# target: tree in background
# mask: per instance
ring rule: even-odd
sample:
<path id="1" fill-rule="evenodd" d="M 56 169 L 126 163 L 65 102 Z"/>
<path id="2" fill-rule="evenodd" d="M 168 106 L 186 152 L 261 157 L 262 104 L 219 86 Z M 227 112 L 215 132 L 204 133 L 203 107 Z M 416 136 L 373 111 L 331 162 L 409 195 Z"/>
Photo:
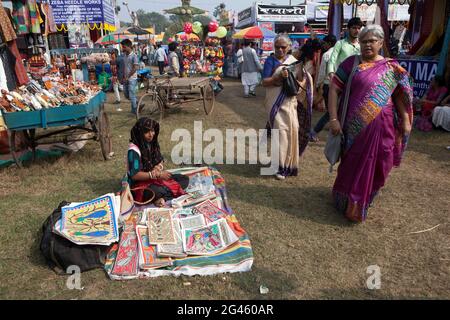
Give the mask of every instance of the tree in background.
<path id="1" fill-rule="evenodd" d="M 193 16 L 200 15 L 206 13 L 206 11 L 195 7 L 190 6 L 190 0 L 182 0 L 182 6 L 170 9 L 165 9 L 164 12 L 171 15 L 169 19 L 172 21 L 172 24 L 168 27 L 163 41 L 166 42 L 170 36 L 172 37 L 179 32 L 183 31 L 183 27 L 186 22 L 193 22 Z"/>
<path id="2" fill-rule="evenodd" d="M 144 10 L 140 9 L 136 11 L 138 18 L 140 26 L 140 27 L 144 28 L 155 27 L 155 33 L 160 33 L 165 31 L 171 24 L 167 18 L 163 15 L 159 13 L 155 12 L 145 12 Z"/>

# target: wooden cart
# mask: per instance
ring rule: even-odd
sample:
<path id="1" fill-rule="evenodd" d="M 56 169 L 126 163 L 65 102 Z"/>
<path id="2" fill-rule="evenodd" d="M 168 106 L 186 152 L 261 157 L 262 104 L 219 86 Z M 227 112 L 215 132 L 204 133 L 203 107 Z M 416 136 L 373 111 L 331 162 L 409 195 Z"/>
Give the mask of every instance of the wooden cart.
<path id="1" fill-rule="evenodd" d="M 174 107 L 178 107 L 190 103 L 197 101 L 202 101 L 204 110 L 207 115 L 211 114 L 213 110 L 215 102 L 215 96 L 210 77 L 175 78 L 169 78 L 165 75 L 161 76 L 154 76 L 148 80 L 145 94 L 140 98 L 138 103 L 137 118 L 147 116 L 152 118 L 161 122 L 164 116 L 164 110 Z"/>
<path id="2" fill-rule="evenodd" d="M 69 105 L 46 109 L 25 112 L 3 112 L 3 117 L 6 125 L 10 131 L 10 147 L 11 153 L 17 165 L 22 168 L 22 163 L 16 148 L 16 136 L 19 131 L 24 132 L 26 147 L 33 152 L 33 159 L 35 159 L 36 149 L 38 145 L 60 142 L 65 143 L 87 140 L 94 140 L 99 141 L 102 154 L 106 161 L 112 156 L 112 146 L 110 133 L 109 120 L 104 110 L 104 103 L 106 96 L 104 92 L 100 92 L 86 104 L 76 105 Z M 72 138 L 76 133 L 88 133 L 85 138 Z M 56 127 L 65 127 L 57 130 L 48 130 Z"/>

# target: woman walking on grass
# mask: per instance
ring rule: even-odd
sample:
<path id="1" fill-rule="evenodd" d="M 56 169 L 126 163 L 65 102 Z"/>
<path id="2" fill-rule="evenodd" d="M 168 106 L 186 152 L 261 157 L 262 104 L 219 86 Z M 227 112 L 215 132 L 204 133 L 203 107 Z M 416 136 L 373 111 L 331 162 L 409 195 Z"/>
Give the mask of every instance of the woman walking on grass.
<path id="1" fill-rule="evenodd" d="M 337 209 L 352 221 L 360 222 L 366 220 L 368 208 L 379 190 L 383 187 L 393 166 L 399 166 L 404 151 L 411 131 L 412 115 L 412 80 L 408 73 L 395 61 L 382 57 L 379 53 L 382 47 L 384 36 L 383 29 L 378 25 L 370 25 L 362 30 L 359 36 L 361 47 L 361 56 L 352 56 L 343 61 L 332 80 L 329 97 L 330 129 L 333 135 L 344 133 L 344 144 L 341 159 L 333 189 L 333 195 Z M 341 95 L 341 112 L 346 89 L 347 82 L 355 65 L 355 69 L 350 88 L 347 111 L 344 123 L 340 123 L 338 111 L 338 96 Z"/>
<path id="2" fill-rule="evenodd" d="M 298 60 L 286 53 L 290 50 L 291 42 L 287 36 L 282 35 L 275 37 L 275 55 L 268 57 L 264 65 L 263 78 L 263 85 L 266 89 L 265 105 L 269 116 L 269 128 L 279 130 L 279 168 L 275 178 L 283 180 L 288 176 L 297 176 L 298 172 L 298 164 L 299 158 L 305 149 L 309 139 L 309 128 L 311 121 L 312 100 L 313 84 L 311 76 L 305 71 L 303 63 L 297 64 L 294 70 L 294 74 L 300 85 L 300 88 L 297 96 L 287 96 L 283 89 L 283 82 L 288 76 L 288 71 L 284 69 L 286 65 L 292 64 Z"/>

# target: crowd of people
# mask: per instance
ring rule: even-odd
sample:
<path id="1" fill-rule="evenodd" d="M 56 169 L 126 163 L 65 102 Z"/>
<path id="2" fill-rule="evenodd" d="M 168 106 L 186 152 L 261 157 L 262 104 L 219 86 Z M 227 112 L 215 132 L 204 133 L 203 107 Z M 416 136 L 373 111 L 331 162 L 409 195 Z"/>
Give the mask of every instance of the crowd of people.
<path id="1" fill-rule="evenodd" d="M 332 191 L 336 208 L 350 220 L 360 222 L 366 220 L 368 209 L 377 194 L 385 184 L 392 168 L 400 165 L 413 124 L 413 113 L 448 130 L 450 111 L 448 89 L 439 76 L 434 79 L 427 94 L 420 100 L 413 99 L 412 78 L 395 60 L 381 56 L 385 35 L 380 25 L 364 26 L 359 18 L 353 18 L 348 22 L 346 38 L 339 40 L 333 35 L 324 36 L 323 40 L 311 39 L 294 51 L 291 39 L 285 35 L 278 35 L 274 41 L 274 52 L 262 65 L 252 42 L 247 42 L 236 52 L 245 99 L 256 95 L 255 88 L 260 82 L 265 89 L 264 105 L 267 113 L 269 134 L 272 129 L 277 129 L 279 140 L 279 169 L 275 176 L 279 180 L 298 175 L 299 161 L 309 142 L 318 141 L 318 135 L 328 123 L 330 135 L 342 135 L 342 146 L 337 174 Z M 185 181 L 180 177 L 172 177 L 163 170 L 157 139 L 160 124 L 148 119 L 141 119 L 132 130 L 132 148 L 128 151 L 129 183 L 134 186 L 143 184 L 151 187 L 158 205 L 182 192 Z M 125 96 L 130 99 L 132 112 L 136 111 L 135 81 L 139 60 L 127 40 L 123 40 L 122 45 L 124 54 L 117 66 L 117 79 L 124 87 Z M 170 43 L 168 55 L 160 44 L 153 51 L 152 57 L 144 60 L 157 62 L 160 74 L 166 71 L 174 76 L 180 76 L 182 66 L 176 43 Z M 287 92 L 286 84 L 291 76 L 299 84 L 295 94 Z M 313 127 L 312 108 L 326 111 Z"/>

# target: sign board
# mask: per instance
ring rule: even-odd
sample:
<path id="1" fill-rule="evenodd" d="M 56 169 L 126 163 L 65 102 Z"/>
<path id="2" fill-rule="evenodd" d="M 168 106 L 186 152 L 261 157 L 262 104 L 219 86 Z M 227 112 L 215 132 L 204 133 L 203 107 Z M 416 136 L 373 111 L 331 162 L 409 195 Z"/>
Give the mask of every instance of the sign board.
<path id="1" fill-rule="evenodd" d="M 314 18 L 317 21 L 327 21 L 329 8 L 329 5 L 320 5 L 322 6 L 317 6 L 315 7 Z"/>
<path id="2" fill-rule="evenodd" d="M 274 38 L 264 38 L 263 42 L 262 43 L 261 49 L 264 51 L 274 51 Z"/>
<path id="3" fill-rule="evenodd" d="M 53 10 L 54 17 L 56 25 L 71 23 L 103 23 L 105 22 L 112 25 L 115 25 L 115 15 L 111 0 L 49 0 Z"/>
<path id="4" fill-rule="evenodd" d="M 306 11 L 306 5 L 298 5 L 290 6 L 274 5 L 256 4 L 256 13 L 257 21 L 285 22 L 307 22 Z"/>
<path id="5" fill-rule="evenodd" d="M 425 93 L 428 89 L 432 80 L 436 74 L 437 70 L 438 62 L 437 60 L 429 60 L 424 57 L 416 57 L 400 57 L 396 59 L 400 64 L 404 68 L 408 71 L 414 80 L 413 88 L 414 92 L 414 97 L 420 98 L 424 96 Z"/>
<path id="6" fill-rule="evenodd" d="M 238 22 L 236 26 L 236 28 L 241 28 L 245 26 L 253 25 L 254 21 L 254 18 L 253 11 L 252 7 L 250 7 L 238 13 Z"/>
<path id="7" fill-rule="evenodd" d="M 389 4 L 388 9 L 388 21 L 409 21 L 410 17 L 409 12 L 408 14 L 409 5 L 405 4 L 404 5 L 394 4 Z M 374 21 L 376 15 L 377 9 L 377 5 L 372 5 L 368 6 L 367 4 L 357 5 L 357 12 L 356 16 L 360 18 L 363 21 Z"/>
<path id="8" fill-rule="evenodd" d="M 264 28 L 269 30 L 274 31 L 274 23 L 270 22 L 259 22 L 258 25 L 259 27 Z"/>
<path id="9" fill-rule="evenodd" d="M 111 0 L 103 0 L 103 21 L 106 23 L 113 25 L 115 25 L 115 12 Z"/>
<path id="10" fill-rule="evenodd" d="M 246 19 L 251 18 L 252 14 L 252 9 L 251 7 L 239 12 L 238 15 L 238 21 L 240 22 Z"/>
<path id="11" fill-rule="evenodd" d="M 410 17 L 410 14 L 408 13 L 409 7 L 409 5 L 405 5 L 393 4 L 389 6 L 388 17 L 388 21 L 409 21 Z"/>

